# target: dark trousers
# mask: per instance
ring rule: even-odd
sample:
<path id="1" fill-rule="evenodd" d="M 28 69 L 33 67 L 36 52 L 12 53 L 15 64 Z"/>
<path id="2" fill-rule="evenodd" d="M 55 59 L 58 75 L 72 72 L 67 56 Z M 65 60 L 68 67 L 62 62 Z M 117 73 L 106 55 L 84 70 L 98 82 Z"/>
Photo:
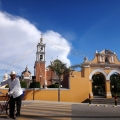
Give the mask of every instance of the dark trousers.
<path id="1" fill-rule="evenodd" d="M 16 116 L 20 116 L 21 103 L 22 99 L 22 95 L 18 96 L 17 98 L 13 98 L 11 95 L 10 100 L 10 117 L 14 117 L 15 109 L 15 105 L 16 103 L 17 111 Z"/>

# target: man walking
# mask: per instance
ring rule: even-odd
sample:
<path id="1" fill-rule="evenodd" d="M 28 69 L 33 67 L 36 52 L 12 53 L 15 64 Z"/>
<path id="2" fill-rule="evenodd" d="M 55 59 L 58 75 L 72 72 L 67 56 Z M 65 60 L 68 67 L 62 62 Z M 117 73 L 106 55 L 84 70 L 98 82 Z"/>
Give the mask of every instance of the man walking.
<path id="1" fill-rule="evenodd" d="M 7 80 L 2 82 L 1 83 L 2 86 L 6 84 L 10 85 L 9 86 L 9 92 L 7 93 L 10 97 L 10 118 L 15 119 L 14 113 L 15 111 L 15 103 L 17 107 L 17 109 L 16 117 L 18 117 L 20 116 L 21 103 L 22 99 L 22 92 L 23 94 L 21 87 L 20 82 L 18 78 L 16 78 L 16 74 L 15 71 L 11 71 L 10 76 L 11 77 Z"/>

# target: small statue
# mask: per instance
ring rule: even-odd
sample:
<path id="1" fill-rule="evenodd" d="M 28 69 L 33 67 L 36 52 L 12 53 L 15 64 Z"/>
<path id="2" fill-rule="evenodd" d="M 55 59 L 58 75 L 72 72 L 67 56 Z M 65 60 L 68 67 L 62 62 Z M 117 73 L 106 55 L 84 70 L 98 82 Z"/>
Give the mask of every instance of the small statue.
<path id="1" fill-rule="evenodd" d="M 85 55 L 84 62 L 87 62 L 88 60 L 88 59 Z"/>
<path id="2" fill-rule="evenodd" d="M 41 34 L 40 43 L 41 45 L 43 42 L 43 34 Z"/>

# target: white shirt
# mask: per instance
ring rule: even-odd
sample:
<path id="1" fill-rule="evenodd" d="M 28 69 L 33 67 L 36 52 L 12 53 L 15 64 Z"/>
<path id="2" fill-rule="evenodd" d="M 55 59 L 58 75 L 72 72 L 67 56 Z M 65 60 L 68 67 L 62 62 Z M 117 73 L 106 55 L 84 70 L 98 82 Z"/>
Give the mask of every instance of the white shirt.
<path id="1" fill-rule="evenodd" d="M 9 90 L 8 94 L 13 96 L 13 98 L 15 98 L 19 96 L 23 93 L 20 83 L 19 79 L 17 78 L 16 78 L 13 80 L 12 81 L 10 77 L 8 80 L 1 82 L 1 84 L 2 86 L 6 84 L 8 84 L 10 89 L 10 92 Z"/>

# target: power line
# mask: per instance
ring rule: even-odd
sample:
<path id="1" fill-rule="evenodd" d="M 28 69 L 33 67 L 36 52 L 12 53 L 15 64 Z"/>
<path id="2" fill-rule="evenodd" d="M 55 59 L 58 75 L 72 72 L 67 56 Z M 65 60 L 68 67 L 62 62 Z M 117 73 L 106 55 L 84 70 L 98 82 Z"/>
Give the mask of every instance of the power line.
<path id="1" fill-rule="evenodd" d="M 47 40 L 46 38 L 43 39 L 50 45 L 55 48 L 60 49 L 66 51 L 67 51 L 74 56 L 76 56 L 76 58 L 79 57 L 85 57 L 87 55 L 95 55 L 87 52 L 84 52 L 80 50 L 73 49 L 73 47 L 70 51 L 70 49 L 66 49 L 66 48 L 59 45 L 55 43 L 50 41 L 51 40 Z M 25 58 L 32 52 L 36 45 L 36 42 L 34 46 L 33 44 L 33 47 L 28 50 L 27 52 L 17 59 L 13 61 L 13 62 L 8 65 L 4 65 L 6 66 L 0 69 L 6 69 L 7 71 L 8 67 L 12 67 L 16 65 L 17 63 L 21 61 Z"/>

